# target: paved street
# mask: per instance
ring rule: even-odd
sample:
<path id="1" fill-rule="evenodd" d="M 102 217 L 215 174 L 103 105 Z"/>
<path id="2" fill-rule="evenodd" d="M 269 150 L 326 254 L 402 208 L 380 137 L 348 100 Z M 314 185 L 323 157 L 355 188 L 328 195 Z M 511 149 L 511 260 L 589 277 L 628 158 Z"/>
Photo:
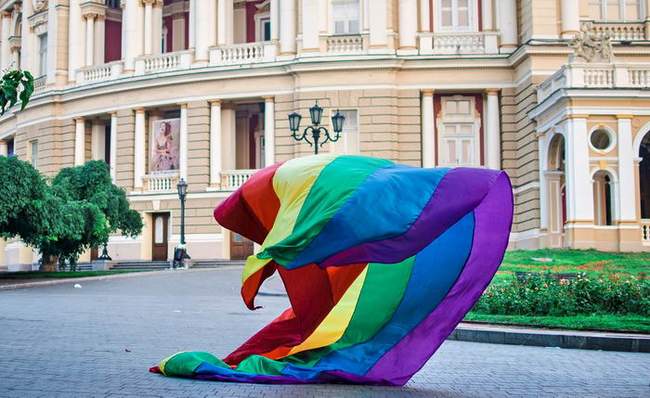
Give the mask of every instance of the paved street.
<path id="1" fill-rule="evenodd" d="M 82 289 L 73 289 L 73 282 L 55 286 L 0 292 L 0 397 L 62 396 L 141 397 L 357 397 L 569 396 L 574 397 L 596 396 L 633 397 L 650 396 L 650 354 L 605 352 L 497 345 L 448 341 L 405 388 L 388 388 L 333 385 L 305 386 L 273 386 L 207 382 L 166 378 L 148 373 L 148 368 L 162 358 L 179 350 L 202 350 L 224 355 L 279 313 L 286 305 L 286 298 L 274 296 L 260 297 L 259 302 L 264 308 L 255 312 L 246 310 L 238 295 L 240 268 L 215 270 L 185 271 L 98 281 L 81 281 Z"/>

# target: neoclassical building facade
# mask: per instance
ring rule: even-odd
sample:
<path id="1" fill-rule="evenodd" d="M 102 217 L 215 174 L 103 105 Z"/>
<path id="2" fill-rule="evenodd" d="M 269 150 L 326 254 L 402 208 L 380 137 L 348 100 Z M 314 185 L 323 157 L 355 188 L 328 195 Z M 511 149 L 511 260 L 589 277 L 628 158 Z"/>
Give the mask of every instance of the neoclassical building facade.
<path id="1" fill-rule="evenodd" d="M 22 0 L 0 0 L 0 63 L 3 68 L 21 67 L 36 75 L 36 94 L 25 111 L 12 110 L 0 118 L 0 154 L 30 160 L 45 176 L 94 158 L 108 162 L 114 182 L 125 189 L 133 208 L 141 212 L 146 227 L 138 239 L 112 237 L 108 251 L 115 260 L 168 260 L 179 239 L 179 202 L 174 188 L 181 177 L 188 181 L 186 241 L 193 259 L 243 258 L 254 249 L 249 241 L 218 226 L 211 217 L 214 207 L 262 166 L 309 154 L 313 149 L 290 138 L 287 115 L 295 110 L 305 116 L 316 101 L 325 109 L 325 124 L 337 109 L 346 117 L 341 140 L 326 144 L 321 151 L 376 156 L 419 167 L 458 166 L 501 168 L 510 174 L 516 206 L 511 248 L 567 247 L 630 251 L 650 250 L 650 25 L 650 0 Z M 28 266 L 39 258 L 19 241 L 0 242 L 0 267 Z M 578 58 L 568 44 L 583 29 L 583 51 L 595 43 L 611 43 L 613 56 L 604 59 Z"/>

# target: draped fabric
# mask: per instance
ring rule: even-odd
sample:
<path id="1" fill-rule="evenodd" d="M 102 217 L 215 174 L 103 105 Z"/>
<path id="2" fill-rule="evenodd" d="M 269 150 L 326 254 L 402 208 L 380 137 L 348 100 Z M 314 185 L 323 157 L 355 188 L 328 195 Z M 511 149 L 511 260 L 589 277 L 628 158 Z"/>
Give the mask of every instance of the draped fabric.
<path id="1" fill-rule="evenodd" d="M 265 279 L 278 271 L 292 306 L 222 360 L 206 352 L 181 352 L 167 358 L 150 370 L 169 376 L 225 381 L 260 383 L 317 383 L 338 382 L 402 386 L 421 368 L 472 307 L 491 280 L 503 258 L 512 222 L 513 202 L 510 181 L 505 172 L 482 169 L 425 169 L 405 166 L 381 159 L 357 156 L 316 155 L 292 160 L 262 169 L 215 209 L 214 215 L 219 224 L 260 244 L 261 250 L 247 259 L 243 272 L 241 294 L 247 308 L 255 309 L 255 296 Z"/>

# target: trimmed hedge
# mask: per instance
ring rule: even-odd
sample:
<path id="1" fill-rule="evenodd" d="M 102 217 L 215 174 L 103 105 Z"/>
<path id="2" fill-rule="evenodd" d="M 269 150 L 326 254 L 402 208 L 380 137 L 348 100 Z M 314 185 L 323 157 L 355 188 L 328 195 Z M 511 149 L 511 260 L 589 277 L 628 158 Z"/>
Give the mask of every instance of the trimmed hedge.
<path id="1" fill-rule="evenodd" d="M 634 314 L 650 316 L 650 282 L 642 275 L 638 278 L 616 274 L 604 275 L 594 278 L 581 273 L 570 279 L 558 279 L 550 273 L 526 274 L 519 278 L 513 278 L 509 283 L 489 286 L 475 306 L 473 311 L 478 313 L 510 315 L 553 316 L 564 316 L 582 314 Z"/>

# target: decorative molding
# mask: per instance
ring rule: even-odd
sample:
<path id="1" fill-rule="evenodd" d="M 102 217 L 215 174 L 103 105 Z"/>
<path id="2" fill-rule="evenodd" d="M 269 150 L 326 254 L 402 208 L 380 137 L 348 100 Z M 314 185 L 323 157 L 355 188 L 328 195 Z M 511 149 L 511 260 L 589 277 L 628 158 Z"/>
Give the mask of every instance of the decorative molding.
<path id="1" fill-rule="evenodd" d="M 34 13 L 38 13 L 47 9 L 48 7 L 48 0 L 32 0 L 32 2 Z"/>
<path id="2" fill-rule="evenodd" d="M 106 13 L 106 6 L 104 2 L 100 0 L 84 0 L 80 5 L 82 17 L 86 18 L 105 17 Z"/>
<path id="3" fill-rule="evenodd" d="M 48 10 L 44 10 L 34 14 L 28 18 L 29 25 L 36 35 L 39 35 L 47 32 L 48 16 Z"/>

